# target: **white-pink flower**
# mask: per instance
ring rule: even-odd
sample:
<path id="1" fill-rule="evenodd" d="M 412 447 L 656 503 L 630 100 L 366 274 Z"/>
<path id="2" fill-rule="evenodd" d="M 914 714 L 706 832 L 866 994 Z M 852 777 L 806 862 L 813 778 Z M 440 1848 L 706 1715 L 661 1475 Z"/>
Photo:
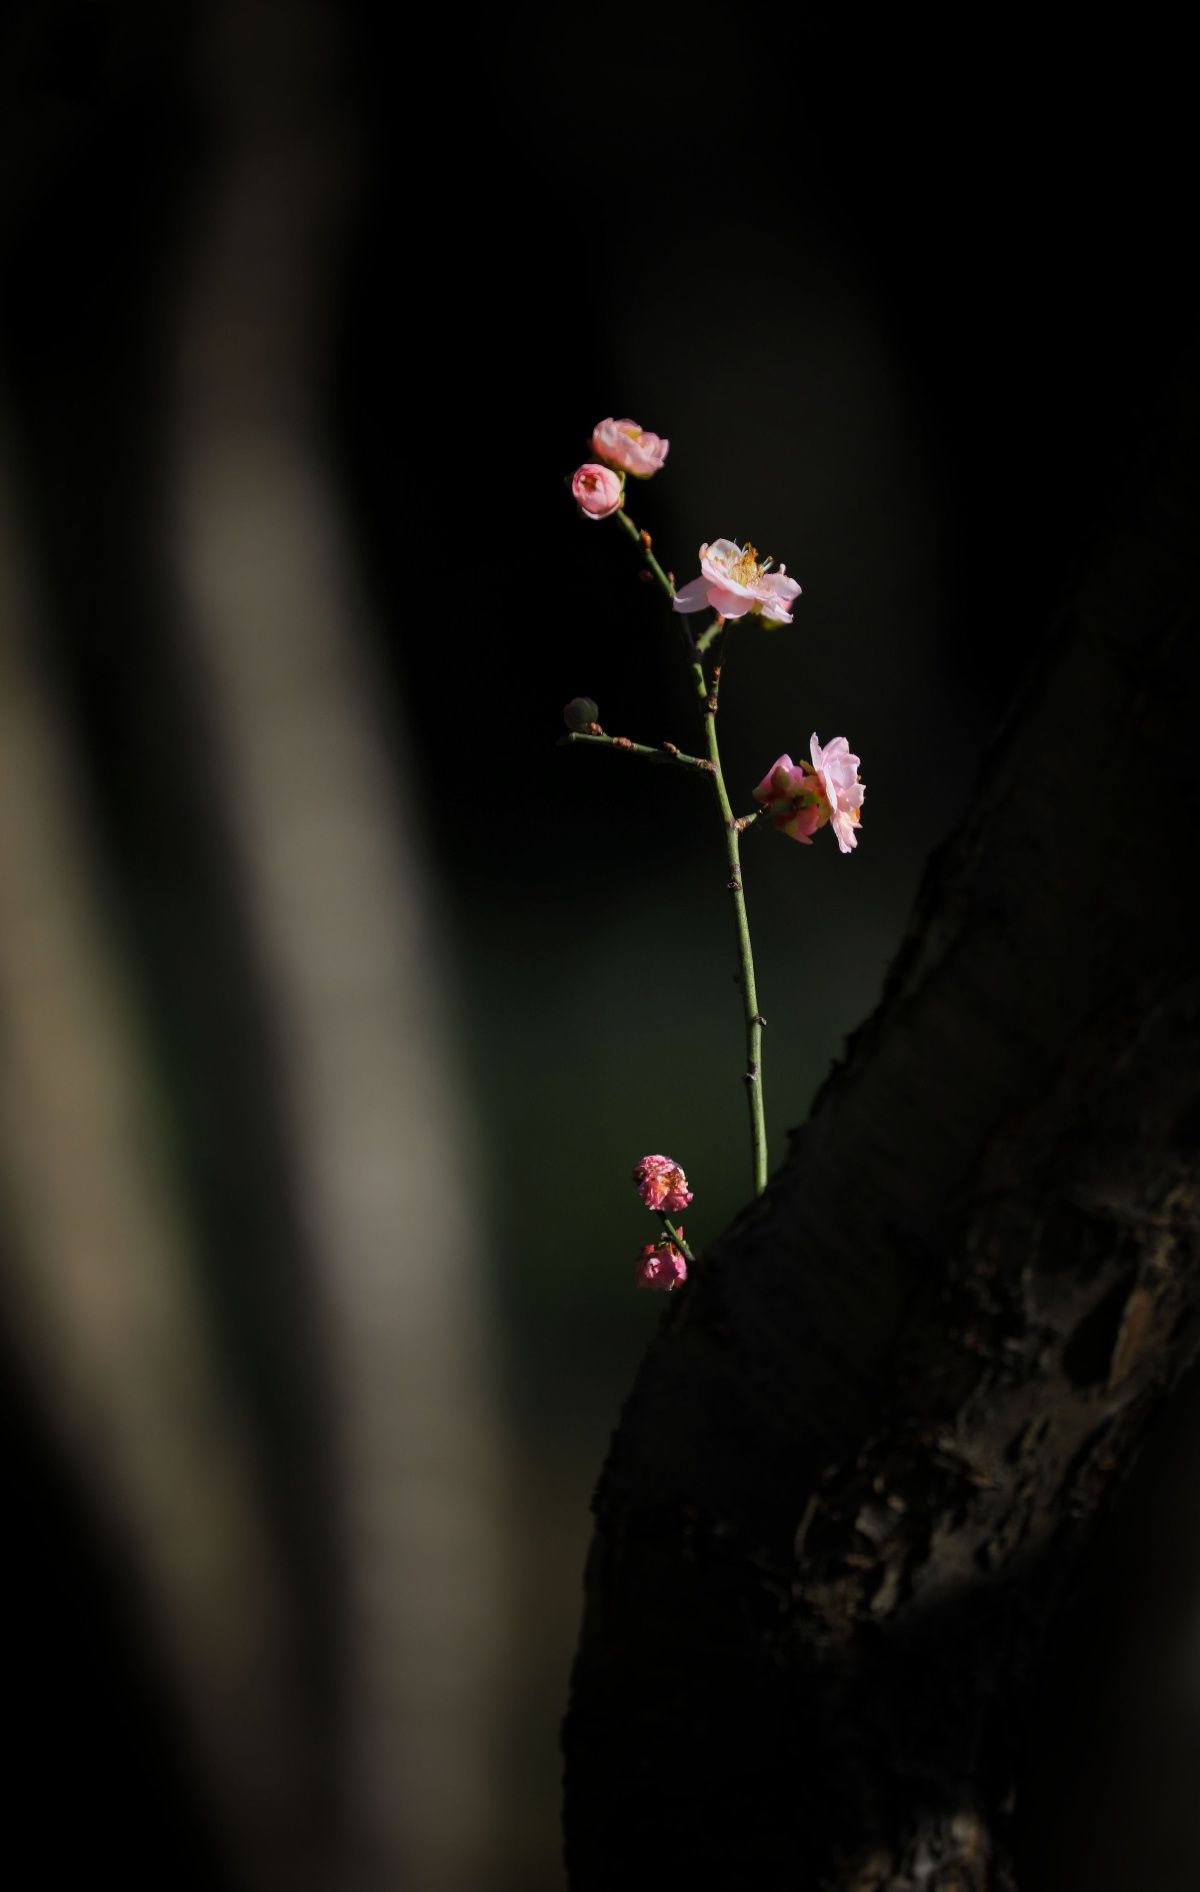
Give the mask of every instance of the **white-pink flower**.
<path id="1" fill-rule="evenodd" d="M 842 853 L 849 853 L 858 844 L 856 831 L 866 790 L 857 774 L 860 758 L 849 751 L 847 738 L 835 737 L 822 748 L 814 731 L 809 744 L 813 767 L 829 810 L 829 819 Z"/>
<path id="2" fill-rule="evenodd" d="M 729 539 L 722 539 L 700 546 L 701 574 L 675 592 L 674 610 L 687 614 L 708 608 L 731 620 L 752 613 L 761 615 L 765 624 L 772 626 L 792 622 L 791 604 L 801 591 L 799 583 L 786 575 L 786 565 L 773 572 L 770 559 L 760 561 L 753 545 L 741 546 Z"/>
<path id="3" fill-rule="evenodd" d="M 606 466 L 594 463 L 585 463 L 578 468 L 572 479 L 571 492 L 583 516 L 599 520 L 611 515 L 621 506 L 623 489 L 619 475 Z"/>
<path id="4" fill-rule="evenodd" d="M 656 1290 L 668 1292 L 687 1280 L 687 1265 L 683 1254 L 672 1242 L 664 1240 L 656 1244 L 646 1244 L 639 1253 L 635 1271 L 636 1285 Z"/>
<path id="5" fill-rule="evenodd" d="M 599 460 L 637 478 L 648 478 L 661 469 L 669 451 L 669 441 L 642 429 L 631 419 L 616 419 L 609 417 L 596 425 L 591 444 Z"/>
<path id="6" fill-rule="evenodd" d="M 831 824 L 841 851 L 848 854 L 857 844 L 857 825 L 866 790 L 856 774 L 860 758 L 850 752 L 846 738 L 836 737 L 822 748 L 814 731 L 810 743 L 811 763 L 794 763 L 788 754 L 781 755 L 753 791 L 754 798 L 768 809 L 774 809 L 773 826 L 806 845 L 819 828 Z"/>

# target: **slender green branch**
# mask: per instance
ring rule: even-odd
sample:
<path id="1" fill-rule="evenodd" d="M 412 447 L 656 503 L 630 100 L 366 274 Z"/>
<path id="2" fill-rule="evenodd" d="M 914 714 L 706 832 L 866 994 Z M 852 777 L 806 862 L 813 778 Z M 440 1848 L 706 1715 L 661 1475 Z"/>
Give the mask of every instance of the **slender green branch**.
<path id="1" fill-rule="evenodd" d="M 711 622 L 695 641 L 695 648 L 698 654 L 703 655 L 715 640 L 724 630 L 726 626 L 726 619 L 718 613 Z"/>
<path id="2" fill-rule="evenodd" d="M 624 529 L 638 546 L 645 561 L 672 605 L 675 598 L 675 587 L 672 577 L 666 573 L 653 555 L 650 534 L 639 529 L 623 507 L 616 515 Z M 707 695 L 707 685 L 702 664 L 697 653 L 697 644 L 685 615 L 677 614 L 680 631 L 687 654 L 693 685 L 698 698 L 703 701 Z"/>
<path id="3" fill-rule="evenodd" d="M 611 748 L 658 763 L 676 766 L 690 771 L 712 774 L 714 764 L 709 759 L 684 754 L 672 745 L 664 745 L 660 748 L 637 743 L 628 738 L 611 736 L 604 733 L 571 732 L 558 739 L 560 746 L 579 744 Z"/>
<path id="4" fill-rule="evenodd" d="M 666 1213 L 662 1211 L 656 1211 L 666 1233 L 671 1241 L 680 1251 L 687 1261 L 694 1263 L 695 1258 L 680 1229 L 673 1224 Z"/>
<path id="5" fill-rule="evenodd" d="M 697 640 L 682 615 L 680 621 L 693 686 L 700 706 L 711 773 L 722 821 L 729 872 L 728 887 L 733 899 L 746 1039 L 746 1068 L 744 1075 L 750 1124 L 754 1192 L 762 1194 L 767 1178 L 767 1151 L 762 1078 L 762 1029 L 765 1022 L 758 1010 L 749 927 L 741 876 L 739 833 L 752 817 L 737 823 L 723 781 L 716 727 L 721 667 L 715 666 L 711 693 L 702 658 L 726 624 L 719 613 Z M 675 584 L 653 556 L 649 534 L 641 531 L 623 508 L 617 515 L 626 533 L 637 543 L 644 559 L 672 606 L 675 598 Z M 642 751 L 657 758 L 658 751 Z"/>
<path id="6" fill-rule="evenodd" d="M 685 620 L 680 619 L 687 649 L 689 668 L 692 683 L 703 713 L 708 697 L 708 686 L 701 658 L 696 653 L 696 646 Z"/>
<path id="7" fill-rule="evenodd" d="M 653 554 L 650 534 L 639 529 L 623 508 L 615 515 L 627 533 L 638 545 L 646 564 L 665 593 L 669 601 L 673 603 L 675 595 L 675 586 L 671 577 L 666 573 Z"/>
<path id="8" fill-rule="evenodd" d="M 763 1096 L 762 1057 L 762 1029 L 765 1022 L 758 1009 L 749 926 L 741 874 L 738 821 L 734 817 L 722 775 L 717 734 L 716 694 L 706 700 L 704 719 L 706 743 L 713 766 L 713 781 L 722 820 L 729 874 L 728 887 L 732 897 L 739 956 L 739 986 L 742 994 L 746 1047 L 746 1069 L 744 1073 L 750 1128 L 754 1193 L 762 1194 L 767 1178 L 767 1145 Z"/>

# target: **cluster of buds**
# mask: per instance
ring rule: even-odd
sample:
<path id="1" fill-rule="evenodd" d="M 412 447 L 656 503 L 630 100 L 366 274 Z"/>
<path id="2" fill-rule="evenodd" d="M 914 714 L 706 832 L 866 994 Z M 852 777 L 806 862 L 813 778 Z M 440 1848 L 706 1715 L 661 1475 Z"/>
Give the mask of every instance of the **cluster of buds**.
<path id="1" fill-rule="evenodd" d="M 652 1153 L 642 1158 L 633 1170 L 633 1179 L 640 1198 L 647 1208 L 663 1216 L 676 1215 L 691 1203 L 693 1196 L 682 1168 L 672 1157 Z M 686 1258 L 674 1240 L 663 1238 L 642 1248 L 637 1259 L 635 1278 L 638 1285 L 662 1291 L 670 1291 L 687 1280 Z M 673 1232 L 682 1238 L 683 1230 L 680 1224 Z"/>
<path id="2" fill-rule="evenodd" d="M 642 428 L 633 420 L 608 417 L 597 424 L 593 431 L 591 445 L 596 460 L 582 464 L 572 477 L 571 491 L 582 517 L 598 520 L 612 516 L 623 504 L 625 477 L 644 479 L 659 471 L 666 460 L 670 442 Z"/>

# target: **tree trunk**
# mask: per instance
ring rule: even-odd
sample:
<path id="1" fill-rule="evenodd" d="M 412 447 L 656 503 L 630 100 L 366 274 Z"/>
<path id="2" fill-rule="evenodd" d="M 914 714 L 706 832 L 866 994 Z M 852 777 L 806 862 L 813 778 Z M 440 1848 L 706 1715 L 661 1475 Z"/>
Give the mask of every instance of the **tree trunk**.
<path id="1" fill-rule="evenodd" d="M 567 1858 L 575 1892 L 647 1882 L 972 1892 L 1015 1886 L 1010 1846 L 1016 1764 L 1045 1628 L 1107 1499 L 1131 1461 L 1149 1416 L 1196 1352 L 1200 993 L 1190 882 L 1199 802 L 1192 751 L 1200 692 L 1197 405 L 1190 379 L 1044 649 L 983 774 L 966 821 L 932 861 L 879 1008 L 835 1068 L 767 1193 L 715 1244 L 669 1307 L 624 1411 L 598 1492 L 584 1622 L 565 1733 Z M 821 949 L 836 950 L 836 914 L 829 916 Z"/>

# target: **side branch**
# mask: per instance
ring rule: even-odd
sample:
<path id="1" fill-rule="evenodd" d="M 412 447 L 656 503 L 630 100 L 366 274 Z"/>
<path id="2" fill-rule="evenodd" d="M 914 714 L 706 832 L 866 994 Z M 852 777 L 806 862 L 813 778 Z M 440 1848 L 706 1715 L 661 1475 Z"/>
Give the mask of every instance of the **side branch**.
<path id="1" fill-rule="evenodd" d="M 557 739 L 561 747 L 578 744 L 613 749 L 653 762 L 670 765 L 690 771 L 711 775 L 714 765 L 710 760 L 685 754 L 671 744 L 664 744 L 659 748 L 636 743 L 630 739 L 601 733 L 571 732 Z"/>

